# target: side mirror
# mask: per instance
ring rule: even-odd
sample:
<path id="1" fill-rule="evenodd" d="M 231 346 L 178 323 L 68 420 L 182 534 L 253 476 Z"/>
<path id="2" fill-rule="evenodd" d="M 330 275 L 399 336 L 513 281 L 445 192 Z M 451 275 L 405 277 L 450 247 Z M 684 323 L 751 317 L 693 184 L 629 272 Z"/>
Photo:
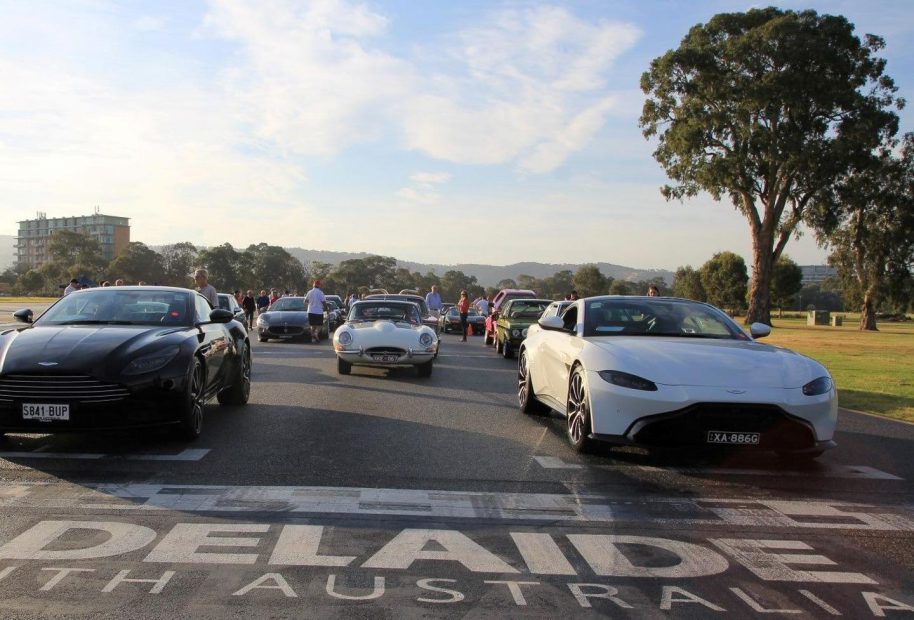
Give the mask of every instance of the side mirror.
<path id="1" fill-rule="evenodd" d="M 559 317 L 555 316 L 549 316 L 551 317 L 539 318 L 538 323 L 544 330 L 557 331 L 565 331 L 563 320 Z"/>
<path id="2" fill-rule="evenodd" d="M 231 311 L 219 308 L 211 310 L 209 317 L 210 322 L 215 323 L 226 323 L 230 322 L 235 319 L 235 315 Z"/>
<path id="3" fill-rule="evenodd" d="M 19 322 L 28 323 L 33 323 L 33 312 L 29 309 L 21 309 L 13 313 L 14 318 Z"/>
<path id="4" fill-rule="evenodd" d="M 771 327 L 763 323 L 753 323 L 750 327 L 750 334 L 754 339 L 758 339 L 766 337 L 770 335 L 771 331 Z"/>

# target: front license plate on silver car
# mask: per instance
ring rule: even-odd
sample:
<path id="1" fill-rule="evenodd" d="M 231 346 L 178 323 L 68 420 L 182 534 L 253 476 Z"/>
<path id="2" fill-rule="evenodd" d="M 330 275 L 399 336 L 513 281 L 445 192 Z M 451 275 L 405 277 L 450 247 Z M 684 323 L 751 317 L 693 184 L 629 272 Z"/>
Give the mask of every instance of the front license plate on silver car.
<path id="1" fill-rule="evenodd" d="M 36 420 L 44 422 L 63 421 L 69 421 L 70 417 L 70 408 L 69 404 L 45 403 L 22 403 L 22 416 L 24 420 Z"/>
<path id="2" fill-rule="evenodd" d="M 385 354 L 373 354 L 371 358 L 375 361 L 392 363 L 397 361 L 399 356 L 395 355 Z"/>
<path id="3" fill-rule="evenodd" d="M 740 445 L 757 445 L 760 441 L 760 433 L 756 432 L 741 432 L 719 431 L 708 431 L 707 443 L 717 444 Z"/>

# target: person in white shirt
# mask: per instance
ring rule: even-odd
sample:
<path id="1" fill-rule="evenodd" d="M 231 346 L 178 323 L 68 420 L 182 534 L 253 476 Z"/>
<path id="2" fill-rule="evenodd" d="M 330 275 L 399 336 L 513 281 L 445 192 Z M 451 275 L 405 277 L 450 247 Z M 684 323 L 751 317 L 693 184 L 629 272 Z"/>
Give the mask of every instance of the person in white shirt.
<path id="1" fill-rule="evenodd" d="M 318 343 L 321 329 L 323 324 L 324 312 L 325 296 L 321 289 L 321 280 L 315 280 L 312 289 L 308 291 L 304 298 L 308 305 L 307 309 L 312 339 L 312 343 Z"/>
<path id="2" fill-rule="evenodd" d="M 482 316 L 488 316 L 490 303 L 488 299 L 484 296 L 480 296 L 480 297 L 474 304 L 474 305 Z"/>
<path id="3" fill-rule="evenodd" d="M 215 287 L 208 283 L 208 274 L 207 270 L 202 268 L 195 270 L 194 279 L 197 287 L 197 291 L 205 297 L 213 308 L 218 308 L 218 295 Z M 208 320 L 204 317 L 201 317 L 205 320 Z"/>
<path id="4" fill-rule="evenodd" d="M 79 290 L 79 284 L 77 278 L 72 278 L 68 285 L 64 290 L 63 297 L 68 295 L 76 290 Z"/>

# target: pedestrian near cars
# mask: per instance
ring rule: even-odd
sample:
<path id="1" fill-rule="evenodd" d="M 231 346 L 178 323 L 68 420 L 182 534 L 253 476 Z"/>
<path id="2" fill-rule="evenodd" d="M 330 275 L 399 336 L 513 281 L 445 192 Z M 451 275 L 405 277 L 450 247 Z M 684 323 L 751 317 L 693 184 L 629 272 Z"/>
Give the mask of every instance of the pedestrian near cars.
<path id="1" fill-rule="evenodd" d="M 321 289 L 321 280 L 314 280 L 313 287 L 305 296 L 305 300 L 308 305 L 307 310 L 312 339 L 312 343 L 318 343 L 323 322 L 324 314 L 325 295 Z"/>
<path id="2" fill-rule="evenodd" d="M 208 283 L 208 273 L 206 269 L 200 268 L 195 271 L 194 276 L 197 291 L 205 297 L 213 308 L 218 308 L 218 295 L 215 287 Z"/>
<path id="3" fill-rule="evenodd" d="M 467 341 L 467 330 L 468 316 L 470 305 L 470 300 L 466 290 L 462 290 L 457 305 L 461 323 L 462 339 L 463 343 Z"/>
<path id="4" fill-rule="evenodd" d="M 275 301 L 279 299 L 280 297 L 276 289 L 271 289 L 271 294 L 269 300 L 270 305 L 271 305 L 276 302 Z"/>
<path id="5" fill-rule="evenodd" d="M 436 313 L 440 312 L 442 306 L 442 302 L 438 287 L 437 285 L 433 285 L 430 292 L 425 297 L 426 304 L 430 310 Z"/>
<path id="6" fill-rule="evenodd" d="M 474 305 L 479 312 L 483 317 L 487 316 L 489 312 L 490 302 L 487 298 L 483 295 L 474 302 Z"/>
<path id="7" fill-rule="evenodd" d="M 254 291 L 248 290 L 242 300 L 241 306 L 244 311 L 248 329 L 253 329 L 254 317 L 256 307 L 256 301 L 252 292 Z"/>
<path id="8" fill-rule="evenodd" d="M 63 296 L 66 296 L 75 291 L 79 289 L 79 282 L 77 278 L 73 278 L 66 287 L 63 292 Z"/>
<path id="9" fill-rule="evenodd" d="M 649 296 L 659 296 L 659 290 L 657 286 L 655 285 L 650 285 L 648 289 L 647 294 Z"/>
<path id="10" fill-rule="evenodd" d="M 263 314 L 261 313 L 265 312 L 270 304 L 270 298 L 267 294 L 266 290 L 261 290 L 258 297 L 256 298 L 257 312 Z"/>

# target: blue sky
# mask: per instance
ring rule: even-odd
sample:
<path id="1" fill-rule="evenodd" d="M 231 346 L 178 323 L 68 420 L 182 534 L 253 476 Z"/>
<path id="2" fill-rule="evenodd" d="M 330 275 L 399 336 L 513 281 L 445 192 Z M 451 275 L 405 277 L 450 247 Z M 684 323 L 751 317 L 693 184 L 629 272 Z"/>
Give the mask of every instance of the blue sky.
<path id="1" fill-rule="evenodd" d="M 188 240 L 200 245 L 268 243 L 325 250 L 373 252 L 425 263 L 610 262 L 649 269 L 701 264 L 717 251 L 730 250 L 751 258 L 747 223 L 730 205 L 702 196 L 681 203 L 664 201 L 658 189 L 666 179 L 636 124 L 643 100 L 637 81 L 652 59 L 677 45 L 689 28 L 719 12 L 745 10 L 758 4 L 732 1 L 582 0 L 575 2 L 389 0 L 129 1 L 0 0 L 0 234 L 16 234 L 16 222 L 42 211 L 53 217 L 100 212 L 132 218 L 132 238 L 152 245 Z M 914 101 L 914 4 L 905 0 L 782 2 L 782 7 L 846 15 L 861 34 L 869 32 L 885 37 L 888 69 L 906 99 Z M 802 264 L 823 262 L 826 254 L 808 233 L 788 245 L 787 253 Z M 914 131 L 910 110 L 902 112 L 902 131 Z"/>

